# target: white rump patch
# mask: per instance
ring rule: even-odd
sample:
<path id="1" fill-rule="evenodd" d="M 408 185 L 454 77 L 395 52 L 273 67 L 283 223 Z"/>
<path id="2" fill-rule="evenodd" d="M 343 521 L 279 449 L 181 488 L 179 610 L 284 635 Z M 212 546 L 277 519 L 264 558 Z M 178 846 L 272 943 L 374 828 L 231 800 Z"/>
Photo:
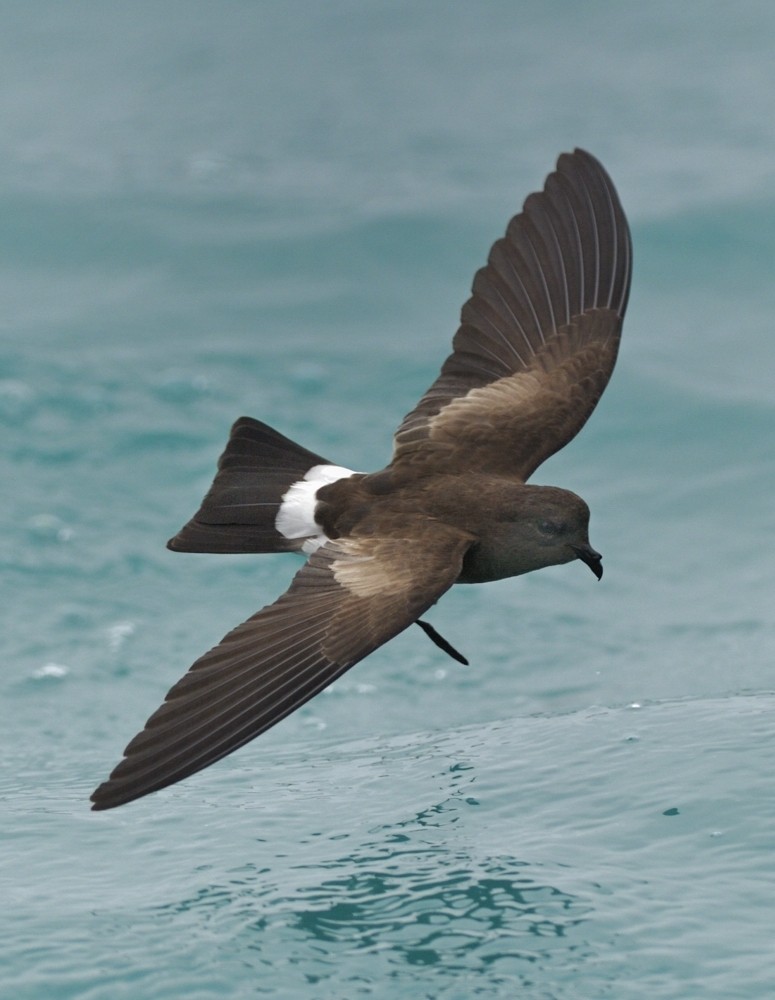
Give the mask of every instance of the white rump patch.
<path id="1" fill-rule="evenodd" d="M 316 492 L 324 486 L 353 475 L 353 471 L 343 467 L 332 465 L 316 465 L 309 469 L 302 480 L 293 483 L 284 495 L 275 520 L 275 526 L 278 532 L 288 539 L 305 539 L 301 549 L 309 554 L 315 551 L 328 540 L 314 516 L 317 503 Z"/>

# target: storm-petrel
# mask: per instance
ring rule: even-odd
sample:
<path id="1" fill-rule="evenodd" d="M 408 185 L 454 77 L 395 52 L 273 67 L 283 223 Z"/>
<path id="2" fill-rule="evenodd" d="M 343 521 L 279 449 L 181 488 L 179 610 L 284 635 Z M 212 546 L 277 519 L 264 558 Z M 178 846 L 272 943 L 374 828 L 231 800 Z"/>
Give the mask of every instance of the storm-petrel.
<path id="1" fill-rule="evenodd" d="M 596 406 L 614 367 L 631 277 L 631 242 L 627 222 L 611 180 L 597 160 L 583 150 L 561 155 L 542 192 L 531 194 L 476 276 L 449 354 L 437 379 L 396 430 L 392 462 L 382 471 L 364 475 L 333 464 L 256 420 L 241 417 L 235 424 L 202 508 L 167 545 L 175 551 L 231 553 L 294 551 L 309 555 L 284 595 L 239 626 L 193 664 L 126 749 L 124 758 L 92 796 L 94 810 L 109 809 L 186 778 L 246 744 L 323 690 L 357 662 L 415 622 L 454 584 L 488 582 L 579 559 L 601 578 L 601 556 L 589 545 L 587 504 L 575 494 L 557 487 L 525 485 L 537 467 L 574 437 Z M 434 641 L 460 658 L 428 623 L 420 622 Z"/>

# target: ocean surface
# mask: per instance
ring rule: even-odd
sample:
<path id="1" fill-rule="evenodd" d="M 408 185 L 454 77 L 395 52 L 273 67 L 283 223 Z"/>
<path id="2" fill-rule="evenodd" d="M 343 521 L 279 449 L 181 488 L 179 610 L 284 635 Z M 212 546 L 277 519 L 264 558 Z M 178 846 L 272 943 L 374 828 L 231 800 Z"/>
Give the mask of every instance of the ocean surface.
<path id="1" fill-rule="evenodd" d="M 775 995 L 775 125 L 775 6 L 768 0 L 730 4 L 548 0 L 257 2 L 34 2 L 4 6 L 0 39 L 0 520 L 2 667 L 0 674 L 0 997 L 12 1000 L 215 1000 L 221 998 L 443 1000 L 764 1000 Z M 281 593 L 298 567 L 295 556 L 181 556 L 164 548 L 206 492 L 232 420 L 244 413 L 264 420 L 340 465 L 374 471 L 389 459 L 392 430 L 435 378 L 475 271 L 526 195 L 541 186 L 559 153 L 579 144 L 599 157 L 612 175 L 632 224 L 636 268 L 620 358 L 610 386 L 584 432 L 533 478 L 580 492 L 592 508 L 591 541 L 606 557 L 601 584 L 579 563 L 446 595 L 428 618 L 472 663 L 457 665 L 412 627 L 255 743 L 186 782 L 110 813 L 90 813 L 88 798 L 177 677 L 228 630 Z"/>

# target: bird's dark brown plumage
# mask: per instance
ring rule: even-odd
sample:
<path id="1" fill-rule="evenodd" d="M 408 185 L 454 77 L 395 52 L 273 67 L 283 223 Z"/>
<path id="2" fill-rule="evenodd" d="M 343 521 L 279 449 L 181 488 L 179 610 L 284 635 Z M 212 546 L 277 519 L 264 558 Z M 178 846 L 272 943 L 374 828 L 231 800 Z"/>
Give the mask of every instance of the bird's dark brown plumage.
<path id="1" fill-rule="evenodd" d="M 577 496 L 559 488 L 525 485 L 533 470 L 581 430 L 613 372 L 630 283 L 631 249 L 629 230 L 614 187 L 600 164 L 584 151 L 561 155 L 542 192 L 529 197 L 477 275 L 449 356 L 432 386 L 398 427 L 392 464 L 373 475 L 350 474 L 251 418 L 241 418 L 234 426 L 213 484 L 199 511 L 168 544 L 178 551 L 243 552 L 302 550 L 313 553 L 283 596 L 228 634 L 220 644 L 196 661 L 126 749 L 124 758 L 92 796 L 95 810 L 111 808 L 185 778 L 237 749 L 295 710 L 365 656 L 417 620 L 454 582 L 482 582 L 580 558 L 601 576 L 600 556 L 588 545 L 588 506 Z M 450 647 L 430 628 L 425 628 L 443 648 Z"/>

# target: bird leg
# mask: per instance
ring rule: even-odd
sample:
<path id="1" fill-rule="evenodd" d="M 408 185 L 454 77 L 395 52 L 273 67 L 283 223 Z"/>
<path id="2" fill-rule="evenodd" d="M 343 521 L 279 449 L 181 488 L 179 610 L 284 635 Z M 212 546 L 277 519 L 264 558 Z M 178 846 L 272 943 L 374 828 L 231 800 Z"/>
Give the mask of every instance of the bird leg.
<path id="1" fill-rule="evenodd" d="M 451 645 L 448 641 L 444 639 L 432 625 L 425 621 L 417 619 L 416 623 L 435 644 L 452 658 L 463 665 L 469 665 L 469 661 Z"/>

